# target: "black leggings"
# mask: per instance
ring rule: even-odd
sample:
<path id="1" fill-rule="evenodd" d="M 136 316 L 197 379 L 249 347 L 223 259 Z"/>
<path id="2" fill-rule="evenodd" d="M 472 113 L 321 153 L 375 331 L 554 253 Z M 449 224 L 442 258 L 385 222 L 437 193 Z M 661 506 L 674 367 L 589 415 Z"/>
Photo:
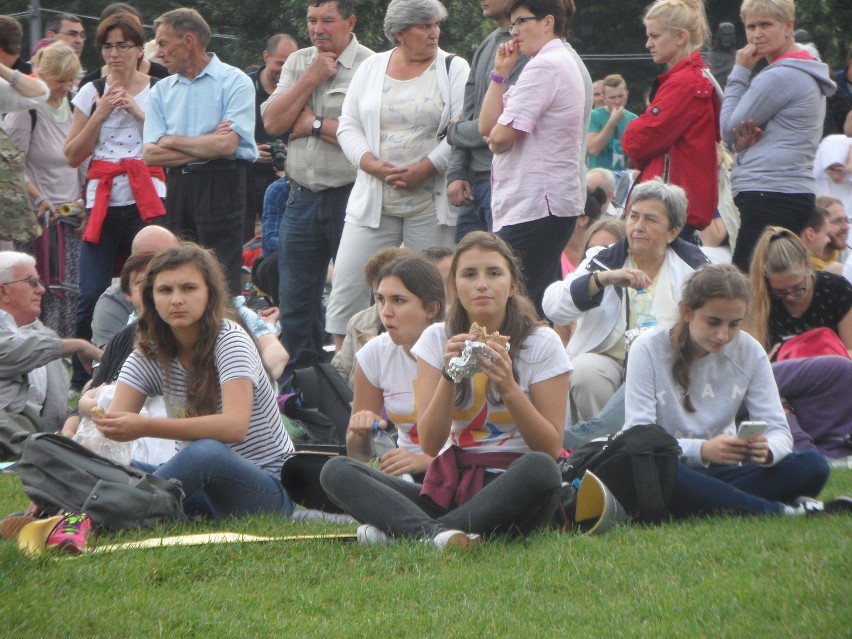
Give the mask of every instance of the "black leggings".
<path id="1" fill-rule="evenodd" d="M 503 474 L 485 474 L 489 479 L 482 490 L 463 505 L 445 513 L 420 495 L 421 486 L 390 475 L 347 457 L 335 457 L 324 465 L 320 478 L 321 484 L 330 499 L 360 522 L 371 524 L 389 535 L 428 540 L 447 530 L 458 530 L 485 535 L 495 534 L 526 535 L 539 528 L 551 525 L 558 505 L 562 477 L 554 460 L 544 453 L 532 452 L 519 457 Z"/>

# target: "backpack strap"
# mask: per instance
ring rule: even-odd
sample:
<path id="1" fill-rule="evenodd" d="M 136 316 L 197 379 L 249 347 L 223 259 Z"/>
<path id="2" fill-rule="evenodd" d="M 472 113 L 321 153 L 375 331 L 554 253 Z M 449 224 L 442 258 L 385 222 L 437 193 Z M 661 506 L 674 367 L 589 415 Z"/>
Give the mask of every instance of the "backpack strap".
<path id="1" fill-rule="evenodd" d="M 453 58 L 457 57 L 453 54 L 449 54 L 445 59 L 445 62 L 446 70 L 448 74 L 449 75 L 452 62 Z"/>
<path id="2" fill-rule="evenodd" d="M 36 109 L 31 109 L 28 111 L 30 116 L 31 122 L 31 134 L 34 130 L 36 125 L 37 117 L 36 113 Z"/>
<path id="3" fill-rule="evenodd" d="M 453 54 L 448 54 L 445 59 L 445 64 L 447 75 L 449 76 L 452 63 L 453 60 L 456 56 Z M 446 127 L 439 131 L 436 138 L 440 141 L 446 137 L 447 131 L 449 127 L 449 121 Z"/>
<path id="4" fill-rule="evenodd" d="M 94 80 L 91 83 L 93 86 L 97 93 L 98 97 L 102 97 L 106 89 L 106 78 L 102 77 Z M 93 102 L 91 110 L 89 114 L 90 118 L 94 112 L 97 105 Z"/>
<path id="5" fill-rule="evenodd" d="M 662 492 L 659 475 L 653 453 L 631 454 L 631 465 L 638 504 L 639 521 L 646 523 L 659 523 L 668 518 L 669 512 Z"/>

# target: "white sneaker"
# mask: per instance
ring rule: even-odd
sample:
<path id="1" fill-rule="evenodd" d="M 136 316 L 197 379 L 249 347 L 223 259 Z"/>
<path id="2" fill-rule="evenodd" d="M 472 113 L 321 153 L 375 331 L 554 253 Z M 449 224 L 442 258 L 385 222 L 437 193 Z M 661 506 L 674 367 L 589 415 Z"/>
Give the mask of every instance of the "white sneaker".
<path id="1" fill-rule="evenodd" d="M 793 505 L 785 505 L 785 515 L 792 516 L 810 515 L 819 514 L 824 511 L 824 503 L 816 499 L 805 496 L 800 496 L 794 500 Z"/>
<path id="2" fill-rule="evenodd" d="M 393 545 L 395 541 L 375 526 L 365 524 L 358 527 L 356 533 L 357 541 L 362 544 L 370 546 L 383 545 Z"/>
<path id="3" fill-rule="evenodd" d="M 480 535 L 476 534 L 468 534 L 459 530 L 447 530 L 438 534 L 433 538 L 432 542 L 439 550 L 443 550 L 448 547 L 472 548 L 480 545 L 481 541 Z"/>

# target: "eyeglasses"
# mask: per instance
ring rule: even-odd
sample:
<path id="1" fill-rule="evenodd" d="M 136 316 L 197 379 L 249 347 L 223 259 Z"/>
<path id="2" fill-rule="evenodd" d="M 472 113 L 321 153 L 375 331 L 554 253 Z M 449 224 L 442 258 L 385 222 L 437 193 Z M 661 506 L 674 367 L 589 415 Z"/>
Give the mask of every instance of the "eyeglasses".
<path id="1" fill-rule="evenodd" d="M 101 46 L 101 52 L 106 54 L 110 53 L 113 49 L 117 49 L 120 52 L 126 52 L 138 45 L 127 43 L 118 43 L 114 45 L 106 43 Z"/>
<path id="2" fill-rule="evenodd" d="M 770 296 L 778 300 L 782 300 L 786 298 L 797 300 L 803 297 L 806 293 L 808 289 L 807 284 L 807 278 L 805 278 L 800 286 L 791 289 L 783 290 L 774 289 L 770 287 L 769 292 Z"/>
<path id="3" fill-rule="evenodd" d="M 0 285 L 7 285 L 21 282 L 25 282 L 29 284 L 31 288 L 35 289 L 40 286 L 43 288 L 47 288 L 45 282 L 41 278 L 31 275 L 26 278 L 21 279 L 3 283 L 0 283 Z"/>
<path id="4" fill-rule="evenodd" d="M 81 31 L 60 31 L 57 33 L 68 36 L 72 38 L 78 38 L 84 40 L 86 39 L 86 35 L 85 31 L 79 30 Z"/>
<path id="5" fill-rule="evenodd" d="M 524 17 L 519 17 L 509 24 L 509 30 L 512 31 L 517 27 L 519 27 L 525 23 L 531 21 L 539 21 L 543 19 L 535 16 L 522 16 Z"/>

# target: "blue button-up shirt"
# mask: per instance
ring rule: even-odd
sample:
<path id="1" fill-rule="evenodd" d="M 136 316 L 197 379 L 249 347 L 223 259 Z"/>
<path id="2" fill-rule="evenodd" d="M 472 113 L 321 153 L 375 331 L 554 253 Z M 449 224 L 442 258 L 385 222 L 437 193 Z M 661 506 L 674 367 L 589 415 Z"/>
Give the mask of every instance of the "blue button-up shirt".
<path id="1" fill-rule="evenodd" d="M 197 136 L 214 133 L 221 122 L 228 121 L 232 129 L 240 138 L 236 153 L 227 158 L 254 162 L 258 157 L 258 150 L 254 140 L 255 114 L 254 88 L 248 76 L 240 70 L 220 61 L 215 54 L 210 54 L 210 61 L 198 76 L 191 80 L 181 75 L 175 74 L 159 81 L 153 87 L 147 105 L 143 136 L 143 143 L 157 143 L 164 135 Z"/>

